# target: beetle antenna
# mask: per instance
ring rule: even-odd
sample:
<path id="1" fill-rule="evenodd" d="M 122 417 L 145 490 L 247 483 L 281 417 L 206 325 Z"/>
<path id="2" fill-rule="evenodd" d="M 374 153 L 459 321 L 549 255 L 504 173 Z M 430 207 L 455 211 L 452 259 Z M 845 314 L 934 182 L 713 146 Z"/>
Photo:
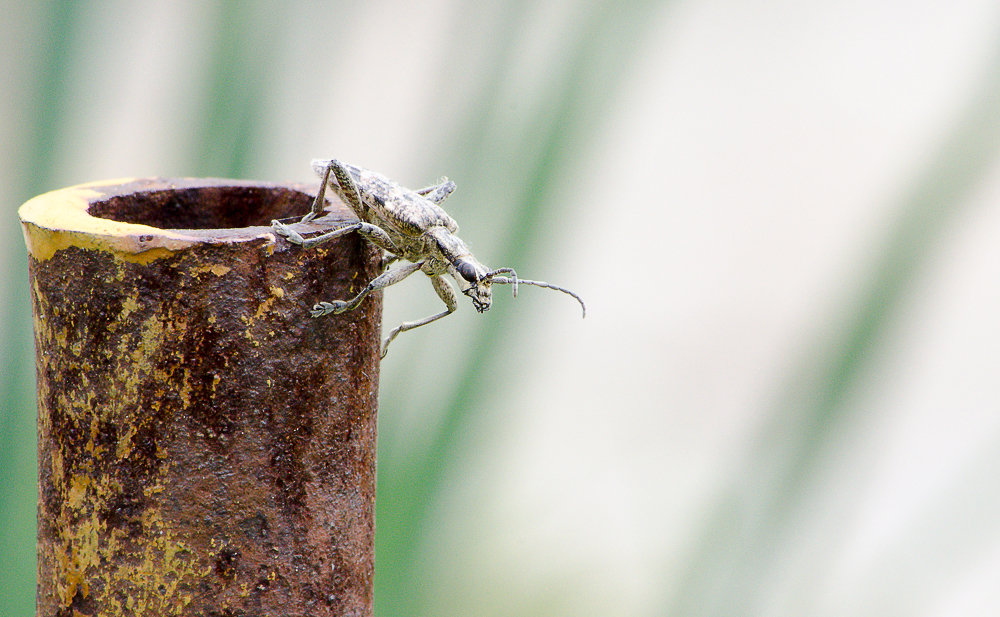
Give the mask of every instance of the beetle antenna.
<path id="1" fill-rule="evenodd" d="M 484 277 L 492 282 L 500 282 L 499 279 L 503 279 L 503 283 L 511 284 L 513 297 L 516 298 L 518 290 L 518 279 L 514 268 L 504 267 L 493 270 Z M 495 278 L 500 274 L 509 274 L 511 278 L 503 277 Z"/>
<path id="2" fill-rule="evenodd" d="M 492 278 L 492 283 L 503 284 L 523 284 L 541 287 L 556 290 L 571 296 L 578 301 L 581 306 L 584 318 L 586 315 L 586 307 L 584 302 L 580 296 L 573 292 L 565 288 L 542 281 L 536 281 L 524 279 L 517 279 L 516 275 L 511 278 L 499 276 Z"/>

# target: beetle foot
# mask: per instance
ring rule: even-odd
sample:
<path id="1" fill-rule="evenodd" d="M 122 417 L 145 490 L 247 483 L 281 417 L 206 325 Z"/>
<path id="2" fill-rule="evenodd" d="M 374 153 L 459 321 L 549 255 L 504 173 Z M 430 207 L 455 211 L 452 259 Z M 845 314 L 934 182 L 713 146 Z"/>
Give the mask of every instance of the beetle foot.
<path id="1" fill-rule="evenodd" d="M 332 302 L 321 302 L 316 304 L 311 310 L 311 316 L 315 318 L 329 314 L 339 314 L 345 312 L 348 307 L 348 303 L 340 300 Z"/>
<path id="2" fill-rule="evenodd" d="M 296 244 L 303 245 L 305 241 L 302 235 L 292 229 L 287 225 L 277 220 L 271 220 L 271 228 L 275 234 L 285 237 L 290 242 Z"/>

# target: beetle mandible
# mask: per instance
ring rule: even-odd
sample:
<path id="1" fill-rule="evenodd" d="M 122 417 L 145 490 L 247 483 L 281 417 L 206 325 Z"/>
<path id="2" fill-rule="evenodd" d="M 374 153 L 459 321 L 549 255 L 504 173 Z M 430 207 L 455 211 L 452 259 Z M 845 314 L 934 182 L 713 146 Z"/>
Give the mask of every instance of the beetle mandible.
<path id="1" fill-rule="evenodd" d="M 317 303 L 310 312 L 313 317 L 341 313 L 355 309 L 370 292 L 386 288 L 419 270 L 430 278 L 433 288 L 446 307 L 444 311 L 418 320 L 404 322 L 391 331 L 382 346 L 381 357 L 385 357 L 390 343 L 402 332 L 422 326 L 449 315 L 457 309 L 457 297 L 452 286 L 442 275 L 449 274 L 481 314 L 492 306 L 492 284 L 510 284 L 515 298 L 519 285 L 531 285 L 559 291 L 576 298 L 586 316 L 586 307 L 582 299 L 572 291 L 546 282 L 521 279 L 511 267 L 490 269 L 475 258 L 467 246 L 457 235 L 458 224 L 438 205 L 455 190 L 456 184 L 445 177 L 437 184 L 418 190 L 407 189 L 378 173 L 335 159 L 312 161 L 312 167 L 323 179 L 310 211 L 298 222 L 308 222 L 323 214 L 326 188 L 330 187 L 357 216 L 359 221 L 310 238 L 305 238 L 290 226 L 276 220 L 271 221 L 272 230 L 291 242 L 308 248 L 354 231 L 384 251 L 386 269 L 351 299 Z M 410 262 L 390 267 L 397 259 Z"/>

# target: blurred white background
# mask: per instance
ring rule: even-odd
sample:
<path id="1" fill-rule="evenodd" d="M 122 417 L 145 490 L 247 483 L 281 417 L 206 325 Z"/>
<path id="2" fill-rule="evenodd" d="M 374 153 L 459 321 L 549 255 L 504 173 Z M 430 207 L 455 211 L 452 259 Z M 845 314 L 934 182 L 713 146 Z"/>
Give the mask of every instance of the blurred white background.
<path id="1" fill-rule="evenodd" d="M 33 592 L 33 372 L 24 252 L 13 211 L 35 193 L 86 181 L 127 176 L 237 176 L 272 181 L 312 181 L 309 159 L 335 156 L 379 171 L 409 186 L 423 186 L 446 174 L 459 186 L 446 204 L 481 261 L 575 289 L 588 301 L 585 321 L 570 298 L 524 287 L 516 301 L 502 295 L 485 316 L 464 305 L 456 315 L 401 337 L 382 366 L 377 615 L 988 615 L 1000 612 L 1000 425 L 997 353 L 1000 343 L 1000 5 L 986 0 L 581 2 L 385 2 L 8 4 L 0 31 L 5 97 L 0 98 L 1 181 L 8 191 L 4 262 L 3 466 L 2 561 L 14 564 L 0 584 L 0 615 L 30 614 Z M 438 300 L 425 280 L 414 277 L 386 293 L 385 326 L 437 311 Z"/>

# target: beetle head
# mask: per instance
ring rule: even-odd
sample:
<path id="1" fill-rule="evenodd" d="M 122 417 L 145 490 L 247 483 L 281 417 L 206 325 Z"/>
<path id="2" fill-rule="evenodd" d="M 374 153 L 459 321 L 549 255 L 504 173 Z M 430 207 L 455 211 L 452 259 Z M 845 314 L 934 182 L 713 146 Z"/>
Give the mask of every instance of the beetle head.
<path id="1" fill-rule="evenodd" d="M 481 313 L 489 310 L 492 302 L 492 273 L 479 263 L 465 259 L 459 259 L 454 265 L 456 270 L 469 285 L 463 290 L 464 294 L 470 297 L 476 310 Z"/>

